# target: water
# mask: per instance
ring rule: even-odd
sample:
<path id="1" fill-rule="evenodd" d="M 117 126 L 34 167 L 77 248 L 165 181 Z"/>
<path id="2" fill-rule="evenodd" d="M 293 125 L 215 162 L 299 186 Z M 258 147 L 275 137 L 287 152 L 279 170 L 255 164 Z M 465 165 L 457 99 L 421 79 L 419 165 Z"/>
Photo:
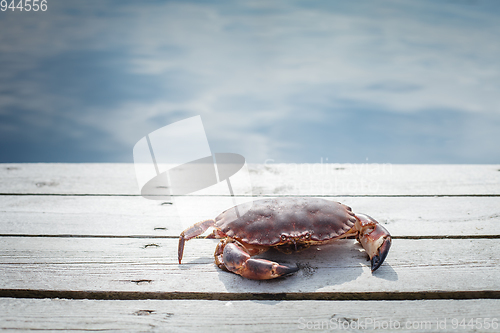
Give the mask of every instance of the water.
<path id="1" fill-rule="evenodd" d="M 132 147 L 146 134 L 172 122 L 201 114 L 212 152 L 240 153 L 251 163 L 321 163 L 500 163 L 500 3 L 496 1 L 267 1 L 177 1 L 50 1 L 45 12 L 0 11 L 0 162 L 132 162 Z"/>

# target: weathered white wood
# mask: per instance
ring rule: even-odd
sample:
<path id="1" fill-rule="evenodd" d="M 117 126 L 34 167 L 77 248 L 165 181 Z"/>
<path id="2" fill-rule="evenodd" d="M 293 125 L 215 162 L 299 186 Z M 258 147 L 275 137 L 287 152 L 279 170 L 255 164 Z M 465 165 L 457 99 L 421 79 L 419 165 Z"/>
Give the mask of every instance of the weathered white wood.
<path id="1" fill-rule="evenodd" d="M 387 260 L 377 272 L 371 275 L 365 253 L 354 240 L 344 240 L 318 249 L 314 248 L 291 256 L 269 251 L 261 256 L 289 264 L 299 263 L 300 271 L 286 278 L 269 281 L 253 281 L 219 270 L 213 263 L 214 240 L 195 239 L 187 242 L 183 264 L 177 264 L 177 240 L 166 238 L 115 238 L 111 236 L 176 236 L 190 222 L 217 215 L 222 198 L 216 190 L 207 196 L 190 198 L 192 210 L 182 210 L 176 197 L 172 205 L 140 198 L 132 164 L 0 164 L 0 235 L 0 294 L 21 296 L 24 291 L 35 297 L 87 297 L 88 292 L 98 293 L 103 298 L 141 298 L 158 295 L 168 298 L 179 298 L 178 293 L 202 293 L 205 298 L 255 299 L 250 301 L 166 300 L 162 301 L 25 299 L 0 298 L 0 329 L 37 330 L 237 331 L 273 331 L 334 330 L 315 326 L 332 318 L 351 324 L 358 318 L 372 318 L 382 323 L 431 322 L 431 331 L 454 331 L 451 320 L 499 317 L 500 303 L 498 299 L 410 301 L 412 295 L 450 297 L 457 295 L 498 295 L 500 290 L 499 249 L 498 239 L 469 238 L 500 235 L 500 165 L 378 165 L 374 164 L 254 165 L 249 167 L 255 194 L 267 196 L 286 195 L 326 196 L 351 206 L 355 212 L 368 213 L 385 225 L 395 237 L 458 236 L 464 239 L 395 239 Z M 407 299 L 402 301 L 317 301 L 339 293 L 374 299 L 377 292 L 388 296 L 382 299 Z M 260 295 L 277 295 L 281 293 L 315 301 L 257 301 Z M 437 320 L 446 320 L 447 327 L 437 328 Z M 397 331 L 430 331 L 421 327 Z M 474 326 L 465 330 L 495 331 Z M 43 235 L 68 235 L 61 237 L 43 237 Z M 390 331 L 383 325 L 378 331 Z M 7 236 L 17 234 L 25 237 Z"/>
<path id="2" fill-rule="evenodd" d="M 105 197 L 81 196 L 6 196 L 1 196 L 0 207 L 0 234 L 37 235 L 98 235 L 127 236 L 132 235 L 155 236 L 176 236 L 189 225 L 195 222 L 218 215 L 217 205 L 228 197 L 189 197 L 193 209 L 182 212 L 183 218 L 179 218 L 176 201 L 171 204 L 160 201 L 147 200 L 141 197 L 109 196 Z M 500 197 L 329 197 L 330 200 L 342 202 L 352 207 L 355 212 L 369 214 L 385 225 L 393 236 L 459 236 L 482 235 L 500 235 Z"/>
<path id="3" fill-rule="evenodd" d="M 469 291 L 500 290 L 500 271 L 497 266 L 500 259 L 498 239 L 458 239 L 394 240 L 390 253 L 383 266 L 372 275 L 365 253 L 354 240 L 342 240 L 319 249 L 312 248 L 294 255 L 286 255 L 274 252 L 264 253 L 264 257 L 290 264 L 299 263 L 300 271 L 285 279 L 269 281 L 252 281 L 218 269 L 213 263 L 213 254 L 217 240 L 195 239 L 187 243 L 182 266 L 177 264 L 177 239 L 135 239 L 16 237 L 3 237 L 0 252 L 0 289 L 68 290 L 77 291 L 189 292 L 218 293 L 294 293 L 357 292 L 396 292 Z"/>
<path id="4" fill-rule="evenodd" d="M 500 194 L 500 165 L 403 165 L 381 164 L 319 164 L 257 164 L 248 166 L 255 195 L 408 195 L 483 195 Z M 0 193 L 79 194 L 117 194 L 136 195 L 140 193 L 136 180 L 133 164 L 0 164 Z M 234 188 L 237 193 L 240 189 Z M 220 194 L 214 191 L 214 195 Z"/>
<path id="5" fill-rule="evenodd" d="M 409 195 L 447 195 L 500 194 L 500 167 L 496 165 L 413 165 L 379 164 L 321 164 L 287 164 L 255 165 L 255 171 L 259 181 L 255 183 L 254 188 L 256 193 L 288 195 Z"/>
<path id="6" fill-rule="evenodd" d="M 348 331 L 355 330 L 370 332 L 374 331 L 425 332 L 465 331 L 494 332 L 499 330 L 491 328 L 485 329 L 484 322 L 499 322 L 500 300 L 460 300 L 381 301 L 248 301 L 164 300 L 141 300 L 120 301 L 106 300 L 25 299 L 0 298 L 0 329 L 10 330 L 97 331 L 164 331 L 187 332 L 200 331 L 207 332 L 272 332 L 323 331 Z M 465 318 L 467 323 L 473 318 L 473 326 L 463 328 L 458 324 Z"/>

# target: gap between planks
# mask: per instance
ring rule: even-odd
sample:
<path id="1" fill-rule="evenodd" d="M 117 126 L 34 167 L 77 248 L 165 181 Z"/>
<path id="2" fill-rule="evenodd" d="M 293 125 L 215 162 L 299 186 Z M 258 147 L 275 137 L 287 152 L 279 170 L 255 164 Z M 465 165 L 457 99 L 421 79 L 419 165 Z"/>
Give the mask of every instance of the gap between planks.
<path id="1" fill-rule="evenodd" d="M 306 292 L 270 293 L 225 293 L 193 292 L 137 292 L 115 291 L 89 291 L 55 290 L 11 289 L 0 289 L 0 297 L 17 298 L 32 298 L 39 299 L 48 298 L 71 299 L 114 300 L 148 300 L 152 299 L 163 300 L 217 300 L 221 301 L 252 300 L 296 301 L 325 300 L 348 301 L 367 301 L 422 300 L 431 300 L 450 299 L 455 300 L 478 299 L 500 299 L 500 291 L 494 290 L 470 291 L 431 291 L 409 292 Z"/>
<path id="2" fill-rule="evenodd" d="M 321 198 L 342 197 L 399 197 L 475 197 L 500 197 L 500 194 L 306 194 L 302 195 L 286 194 L 260 194 L 258 195 L 238 195 L 238 197 L 272 198 L 275 197 L 317 197 Z M 88 193 L 77 193 L 73 194 L 69 193 L 28 193 L 2 192 L 0 196 L 69 196 L 82 197 L 80 196 L 101 197 L 141 197 L 141 194 L 110 194 Z M 187 196 L 200 198 L 207 197 L 231 197 L 232 195 L 217 194 L 197 195 L 193 194 Z M 175 195 L 171 195 L 171 197 L 185 197 L 185 196 Z M 154 197 L 154 194 L 149 196 Z"/>
<path id="3" fill-rule="evenodd" d="M 178 239 L 180 236 L 171 236 L 135 235 L 87 235 L 53 234 L 55 235 L 47 234 L 32 234 L 34 235 L 26 234 L 0 234 L 0 237 L 34 237 L 57 238 L 119 238 L 148 239 Z M 423 240 L 426 239 L 500 239 L 500 235 L 425 235 L 423 236 L 391 236 L 392 239 Z M 198 236 L 194 239 L 206 239 L 206 236 Z"/>

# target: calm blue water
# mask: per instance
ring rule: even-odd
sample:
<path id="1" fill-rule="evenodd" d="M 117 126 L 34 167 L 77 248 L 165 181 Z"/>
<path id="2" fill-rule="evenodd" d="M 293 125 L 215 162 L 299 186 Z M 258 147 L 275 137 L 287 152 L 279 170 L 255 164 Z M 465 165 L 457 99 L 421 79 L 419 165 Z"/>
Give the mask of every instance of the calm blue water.
<path id="1" fill-rule="evenodd" d="M 149 132 L 178 120 L 201 114 L 212 152 L 238 152 L 253 163 L 274 162 L 481 163 L 500 163 L 500 2 L 475 0 L 437 1 L 48 1 L 46 12 L 0 11 L 0 162 L 132 162 L 132 149 L 135 143 Z"/>

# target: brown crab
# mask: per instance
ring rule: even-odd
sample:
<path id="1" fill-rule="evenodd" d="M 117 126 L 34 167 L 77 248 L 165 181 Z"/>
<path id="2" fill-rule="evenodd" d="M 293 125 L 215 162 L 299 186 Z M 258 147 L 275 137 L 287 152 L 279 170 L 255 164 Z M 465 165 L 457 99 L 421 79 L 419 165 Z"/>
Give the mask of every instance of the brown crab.
<path id="1" fill-rule="evenodd" d="M 185 241 L 189 240 L 204 233 L 210 226 L 215 229 L 207 238 L 221 238 L 214 253 L 216 265 L 220 268 L 238 274 L 246 278 L 260 280 L 275 278 L 296 272 L 299 268 L 286 266 L 264 259 L 255 259 L 250 257 L 264 252 L 270 248 L 275 248 L 281 252 L 288 253 L 305 249 L 312 245 L 319 245 L 328 243 L 338 239 L 355 236 L 367 253 L 371 261 L 371 268 L 372 272 L 380 267 L 387 255 L 391 244 L 391 237 L 388 231 L 374 219 L 364 214 L 354 214 L 349 207 L 340 203 L 323 199 L 311 198 L 279 198 L 257 200 L 253 202 L 253 206 L 249 210 L 240 205 L 234 207 L 223 212 L 214 220 L 206 220 L 195 224 L 180 234 L 178 252 L 179 265 L 182 259 Z M 244 212 L 241 217 L 239 211 Z"/>

